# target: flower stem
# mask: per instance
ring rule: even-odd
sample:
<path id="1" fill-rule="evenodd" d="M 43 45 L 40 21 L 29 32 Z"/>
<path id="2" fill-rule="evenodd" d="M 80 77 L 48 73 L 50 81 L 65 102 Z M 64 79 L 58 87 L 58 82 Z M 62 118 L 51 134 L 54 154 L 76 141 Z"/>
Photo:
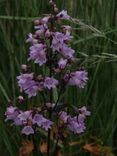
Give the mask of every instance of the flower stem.
<path id="1" fill-rule="evenodd" d="M 50 146 L 51 138 L 50 140 L 51 135 L 51 131 L 49 128 L 48 132 L 48 136 L 47 140 L 48 138 L 47 143 L 47 156 L 50 156 Z M 53 53 L 52 54 L 52 50 L 50 47 L 50 51 L 49 49 L 50 52 L 49 57 L 49 76 L 52 77 L 52 64 L 51 60 Z M 53 31 L 54 25 L 53 15 L 55 14 L 54 9 L 54 3 L 52 5 L 52 13 L 51 11 L 52 18 L 50 24 L 50 31 Z M 53 93 L 51 88 L 49 95 L 50 101 L 51 104 L 53 101 Z M 50 108 L 49 113 L 49 118 L 51 121 L 52 115 L 52 111 Z M 52 43 L 52 35 L 50 38 L 50 46 Z M 54 0 L 52 1 L 54 2 Z"/>
<path id="2" fill-rule="evenodd" d="M 47 156 L 50 156 L 50 142 L 51 130 L 49 128 L 48 132 L 47 145 Z M 51 119 L 51 111 L 49 114 L 49 119 Z"/>

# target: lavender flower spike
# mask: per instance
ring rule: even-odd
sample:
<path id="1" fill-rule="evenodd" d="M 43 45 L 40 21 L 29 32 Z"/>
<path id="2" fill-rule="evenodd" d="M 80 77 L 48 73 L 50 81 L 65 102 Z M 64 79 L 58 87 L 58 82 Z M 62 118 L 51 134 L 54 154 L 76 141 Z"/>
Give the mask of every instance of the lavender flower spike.
<path id="1" fill-rule="evenodd" d="M 19 96 L 17 99 L 16 105 L 26 102 L 26 106 L 19 105 L 23 109 L 21 110 L 13 106 L 9 106 L 5 112 L 6 120 L 10 120 L 12 123 L 12 125 L 21 126 L 22 128 L 21 133 L 27 135 L 31 135 L 33 134 L 37 136 L 35 132 L 39 130 L 41 134 L 40 128 L 48 132 L 47 151 L 47 155 L 50 156 L 51 152 L 56 153 L 53 149 L 50 152 L 51 142 L 51 136 L 49 130 L 57 127 L 57 133 L 52 133 L 53 138 L 57 139 L 56 147 L 58 148 L 58 144 L 61 139 L 62 134 L 66 129 L 78 135 L 85 131 L 86 128 L 85 123 L 86 118 L 91 115 L 85 106 L 80 108 L 70 107 L 68 109 L 68 105 L 61 101 L 63 99 L 67 102 L 63 96 L 67 87 L 67 85 L 76 86 L 80 88 L 84 88 L 87 82 L 88 78 L 88 73 L 84 70 L 75 71 L 76 65 L 77 65 L 77 69 L 81 67 L 77 64 L 75 65 L 72 64 L 77 62 L 74 54 L 75 50 L 70 47 L 70 43 L 73 37 L 71 33 L 72 29 L 69 25 L 60 25 L 62 20 L 69 20 L 71 17 L 67 13 L 67 11 L 63 10 L 58 13 L 58 9 L 56 4 L 54 0 L 49 0 L 52 9 L 51 13 L 44 17 L 40 19 L 34 20 L 34 33 L 29 33 L 28 38 L 26 41 L 30 44 L 28 57 L 27 61 L 30 61 L 27 63 L 22 65 L 21 68 L 22 73 L 17 77 L 18 84 L 20 91 L 28 95 L 28 99 L 34 96 L 36 96 L 40 91 L 39 102 L 37 97 L 36 102 L 32 100 L 29 104 L 27 98 L 23 95 Z M 32 143 L 37 146 L 38 141 Z M 29 65 L 30 62 L 36 63 L 33 65 Z M 29 72 L 34 69 L 36 73 Z M 32 70 L 31 67 L 35 67 Z M 34 149 L 36 153 L 37 149 Z M 56 25 L 58 21 L 58 26 Z M 72 114 L 75 113 L 75 116 Z"/>

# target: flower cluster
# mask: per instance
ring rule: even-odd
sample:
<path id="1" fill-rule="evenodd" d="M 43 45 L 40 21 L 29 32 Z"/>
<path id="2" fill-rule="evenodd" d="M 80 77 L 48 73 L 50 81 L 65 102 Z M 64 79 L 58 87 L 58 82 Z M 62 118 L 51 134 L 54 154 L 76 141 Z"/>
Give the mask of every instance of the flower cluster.
<path id="1" fill-rule="evenodd" d="M 53 124 L 53 122 L 48 119 L 47 119 L 42 115 L 41 114 L 36 112 L 36 114 L 34 109 L 34 111 L 32 110 L 22 111 L 18 109 L 19 108 L 13 106 L 9 106 L 6 111 L 5 113 L 6 117 L 6 121 L 8 120 L 12 121 L 14 125 L 18 125 L 23 126 L 22 130 L 22 134 L 31 135 L 29 134 L 34 134 L 34 128 L 33 128 L 35 125 L 42 128 L 47 131 Z"/>
<path id="2" fill-rule="evenodd" d="M 51 47 L 53 50 L 54 51 L 58 51 L 61 55 L 62 53 L 62 56 L 68 59 L 74 58 L 73 57 L 73 53 L 74 55 L 75 51 L 67 46 L 67 44 L 64 44 L 67 42 L 71 40 L 72 36 L 71 36 L 68 34 L 66 34 L 58 32 L 54 32 L 53 34 L 53 38 Z"/>
<path id="3" fill-rule="evenodd" d="M 23 91 L 25 91 L 26 94 L 28 94 L 28 97 L 35 96 L 36 96 L 39 88 L 38 86 L 40 85 L 35 81 L 33 79 L 33 73 L 28 74 L 28 73 L 24 74 L 21 74 L 21 75 L 17 77 L 18 80 L 18 84 L 20 88 L 21 93 Z"/>
<path id="4" fill-rule="evenodd" d="M 81 107 L 83 108 L 77 109 L 79 110 L 79 114 L 76 116 L 72 117 L 65 112 L 63 111 L 60 112 L 60 118 L 68 129 L 73 132 L 77 134 L 79 134 L 83 132 L 84 132 L 84 131 L 86 128 L 85 124 L 85 120 L 87 116 L 90 116 L 90 112 L 88 111 L 87 111 L 86 107 Z"/>
<path id="5" fill-rule="evenodd" d="M 52 77 L 46 77 L 40 80 L 34 80 L 34 78 L 33 73 L 25 73 L 27 74 L 22 74 L 19 76 L 17 76 L 18 82 L 18 84 L 20 88 L 21 93 L 23 90 L 27 95 L 28 93 L 28 96 L 29 98 L 33 96 L 36 96 L 39 90 L 40 92 L 44 87 L 49 89 L 50 90 L 51 88 L 55 88 L 56 86 L 57 84 L 58 86 L 58 80 L 57 80 Z"/>
<path id="6" fill-rule="evenodd" d="M 28 39 L 25 41 L 30 44 L 29 52 L 27 61 L 28 63 L 33 62 L 38 66 L 43 67 L 48 71 L 46 75 L 41 75 L 41 73 L 35 73 L 28 70 L 27 65 L 22 65 L 23 70 L 19 76 L 17 76 L 17 79 L 21 94 L 23 92 L 27 94 L 29 99 L 36 95 L 43 90 L 43 93 L 46 98 L 46 103 L 50 104 L 50 107 L 45 107 L 46 110 L 40 112 L 38 109 L 34 108 L 24 111 L 21 110 L 14 106 L 9 106 L 5 112 L 6 120 L 11 120 L 14 125 L 18 125 L 22 127 L 21 133 L 27 135 L 33 134 L 37 131 L 38 127 L 43 129 L 47 131 L 52 128 L 55 123 L 52 119 L 58 120 L 62 120 L 66 127 L 71 131 L 78 134 L 83 133 L 86 128 L 85 123 L 86 117 L 90 115 L 90 112 L 84 107 L 78 109 L 79 114 L 75 116 L 72 116 L 66 113 L 62 108 L 57 113 L 53 111 L 58 107 L 60 97 L 63 93 L 61 87 L 65 88 L 68 86 L 76 86 L 79 88 L 84 88 L 87 82 L 88 78 L 88 74 L 85 70 L 81 70 L 81 67 L 77 68 L 77 70 L 73 69 L 72 65 L 75 61 L 75 50 L 70 47 L 71 42 L 73 37 L 71 34 L 72 27 L 66 25 L 62 25 L 60 33 L 55 27 L 55 23 L 59 22 L 57 21 L 69 20 L 70 17 L 65 10 L 58 13 L 56 7 L 55 9 L 52 3 L 54 9 L 52 14 L 49 15 L 38 20 L 38 19 L 34 21 L 35 25 L 34 27 L 35 31 L 34 34 L 30 33 L 29 32 Z M 59 93 L 57 101 L 53 101 L 53 88 L 57 88 L 56 89 Z M 46 117 L 49 111 L 52 114 L 50 115 L 55 117 L 48 119 Z M 23 100 L 23 96 L 19 96 L 21 101 Z M 42 106 L 39 105 L 41 110 Z M 48 98 L 50 101 L 48 102 Z M 53 106 L 53 102 L 55 105 Z M 50 98 L 47 97 L 50 96 Z M 43 115 L 44 112 L 44 117 Z"/>

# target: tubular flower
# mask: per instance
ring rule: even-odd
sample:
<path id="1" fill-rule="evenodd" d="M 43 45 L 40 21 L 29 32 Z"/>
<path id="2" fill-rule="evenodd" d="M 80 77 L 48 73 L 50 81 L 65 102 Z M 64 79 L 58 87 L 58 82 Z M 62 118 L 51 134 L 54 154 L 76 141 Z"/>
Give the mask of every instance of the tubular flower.
<path id="1" fill-rule="evenodd" d="M 85 114 L 84 112 L 80 112 L 79 115 L 72 117 L 65 112 L 63 111 L 62 110 L 59 114 L 60 120 L 62 120 L 65 124 L 68 129 L 76 134 L 79 134 L 84 132 L 86 128 L 85 124 L 86 116 L 89 116 L 90 114 L 91 113 L 89 111 L 86 112 L 89 112 Z"/>
<path id="2" fill-rule="evenodd" d="M 85 86 L 88 79 L 88 73 L 85 71 L 79 70 L 81 71 L 77 71 L 71 74 L 71 78 L 69 80 L 68 84 L 74 86 L 75 85 L 79 87 L 80 88 L 84 88 L 84 86 Z"/>
<path id="3" fill-rule="evenodd" d="M 47 59 L 46 58 L 46 52 L 45 52 L 46 50 L 46 46 L 45 45 L 40 43 L 41 44 L 34 44 L 34 45 L 30 47 L 30 51 L 29 56 L 31 56 L 27 59 L 30 60 L 34 60 L 34 62 L 39 64 L 40 66 L 46 63 Z"/>
<path id="4" fill-rule="evenodd" d="M 27 135 L 34 134 L 34 129 L 30 126 L 26 126 L 22 129 L 21 133 Z"/>
<path id="5" fill-rule="evenodd" d="M 56 87 L 58 84 L 58 80 L 57 80 L 52 77 L 46 77 L 44 81 L 44 87 L 49 89 L 49 90 Z"/>
<path id="6" fill-rule="evenodd" d="M 20 90 L 21 92 L 24 91 L 27 95 L 28 93 L 28 96 L 29 98 L 33 96 L 36 96 L 38 91 L 38 86 L 39 84 L 35 81 L 33 79 L 33 73 L 29 73 L 31 74 L 22 74 L 19 76 L 17 76 L 18 82 L 19 88 L 20 86 Z"/>
<path id="7" fill-rule="evenodd" d="M 35 114 L 35 116 L 33 118 L 33 124 L 37 124 L 38 126 L 44 128 L 47 132 L 48 128 L 49 130 L 53 124 L 53 122 L 48 119 L 47 119 L 41 115 L 39 114 Z"/>
<path id="8" fill-rule="evenodd" d="M 70 16 L 66 13 L 68 12 L 64 10 L 62 11 L 56 15 L 57 19 L 70 19 Z"/>
<path id="9" fill-rule="evenodd" d="M 66 67 L 68 60 L 66 59 L 61 58 L 58 63 L 58 65 L 60 69 L 64 69 Z"/>

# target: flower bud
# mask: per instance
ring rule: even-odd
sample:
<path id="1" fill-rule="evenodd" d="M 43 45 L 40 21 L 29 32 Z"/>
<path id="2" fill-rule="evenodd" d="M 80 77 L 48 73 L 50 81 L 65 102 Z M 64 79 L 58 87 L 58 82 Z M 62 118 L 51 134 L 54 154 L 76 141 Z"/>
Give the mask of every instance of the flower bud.
<path id="1" fill-rule="evenodd" d="M 59 12 L 57 11 L 59 11 L 57 7 L 54 7 L 54 12 L 57 13 Z"/>
<path id="2" fill-rule="evenodd" d="M 45 33 L 46 38 L 47 37 L 50 37 L 51 35 L 51 31 L 50 33 L 49 28 Z"/>
<path id="3" fill-rule="evenodd" d="M 38 75 L 37 79 L 40 80 L 44 79 L 43 78 L 42 75 Z"/>
<path id="4" fill-rule="evenodd" d="M 23 96 L 18 96 L 17 100 L 18 100 L 19 103 L 22 103 L 24 100 Z"/>
<path id="5" fill-rule="evenodd" d="M 49 2 L 50 5 L 53 5 L 55 3 L 51 0 Z"/>
<path id="6" fill-rule="evenodd" d="M 40 24 L 40 20 L 35 20 L 34 23 L 35 25 L 39 25 Z"/>
<path id="7" fill-rule="evenodd" d="M 23 71 L 27 71 L 27 65 L 26 64 L 22 64 L 21 67 L 21 68 Z"/>

